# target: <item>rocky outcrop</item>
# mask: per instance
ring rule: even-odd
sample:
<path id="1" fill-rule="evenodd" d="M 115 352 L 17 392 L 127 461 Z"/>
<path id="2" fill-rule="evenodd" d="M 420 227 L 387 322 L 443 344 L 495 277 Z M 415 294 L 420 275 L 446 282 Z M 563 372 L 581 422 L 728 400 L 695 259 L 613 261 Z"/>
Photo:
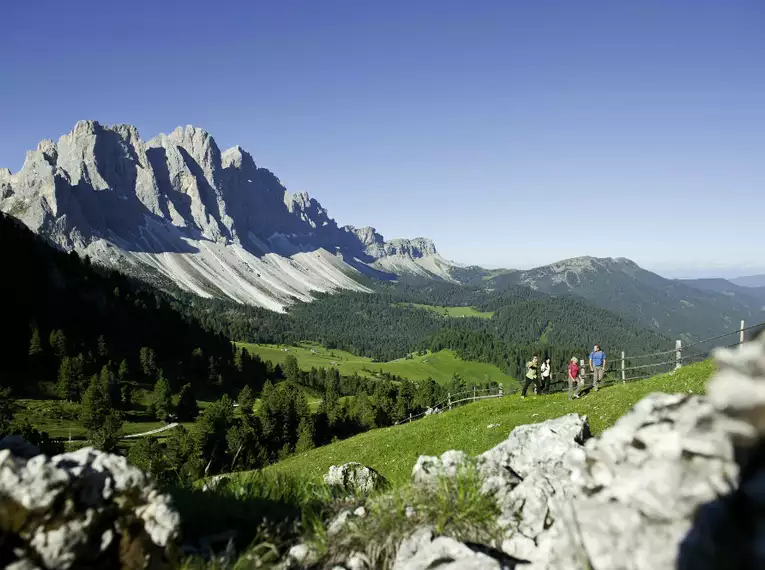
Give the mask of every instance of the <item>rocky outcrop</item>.
<path id="1" fill-rule="evenodd" d="M 447 263 L 438 256 L 432 243 L 425 239 L 385 241 L 372 229 L 339 228 L 320 203 L 304 192 L 290 194 L 274 174 L 256 165 L 252 156 L 238 146 L 221 152 L 211 134 L 190 125 L 142 142 L 136 128 L 129 125 L 104 126 L 95 121 L 82 121 L 56 142 L 46 140 L 28 154 L 20 173 L 0 169 L 0 210 L 13 215 L 63 249 L 89 255 L 92 260 L 162 284 L 169 278 L 181 287 L 204 296 L 225 296 L 238 301 L 279 309 L 292 302 L 311 299 L 310 293 L 343 289 L 365 290 L 352 276 L 358 272 L 373 275 L 417 272 L 439 277 Z M 395 257 L 395 263 L 377 264 L 386 257 Z"/>
<path id="2" fill-rule="evenodd" d="M 570 568 L 574 569 L 674 569 L 680 544 L 693 525 L 693 518 L 700 507 L 733 489 L 738 471 L 729 437 L 726 418 L 705 398 L 692 395 L 651 394 L 645 398 L 600 437 L 589 442 L 582 452 L 573 456 L 571 476 L 573 495 L 551 528 L 541 539 L 533 556 L 532 569 Z"/>
<path id="3" fill-rule="evenodd" d="M 516 561 L 504 556 L 500 553 L 494 552 L 490 555 L 481 549 L 469 546 L 459 541 L 443 536 L 435 537 L 432 529 L 422 528 L 401 543 L 394 562 L 392 566 L 393 570 L 428 570 L 436 568 L 440 570 L 511 570 L 516 567 Z"/>
<path id="4" fill-rule="evenodd" d="M 498 546 L 517 568 L 532 570 L 685 570 L 765 567 L 765 466 L 765 334 L 733 350 L 718 350 L 715 355 L 720 369 L 708 385 L 708 397 L 686 394 L 650 394 L 598 438 L 590 438 L 586 419 L 575 415 L 516 428 L 504 442 L 473 460 L 461 452 L 449 451 L 438 457 L 420 457 L 412 472 L 413 484 L 430 485 L 437 477 L 454 476 L 472 466 L 481 475 L 482 491 L 495 497 L 501 514 L 497 523 L 505 537 Z M 433 546 L 425 528 L 400 545 L 397 563 L 402 569 L 407 561 L 430 563 L 444 550 Z M 428 567 L 469 567 L 495 568 L 503 562 L 496 553 L 478 563 L 465 545 L 456 546 L 449 541 L 447 560 Z"/>
<path id="5" fill-rule="evenodd" d="M 383 476 L 373 469 L 356 462 L 352 462 L 337 466 L 331 466 L 328 472 L 324 477 L 324 483 L 329 486 L 337 487 L 350 494 L 368 494 L 375 490 L 381 489 L 387 486 L 387 482 Z"/>
<path id="6" fill-rule="evenodd" d="M 55 569 L 82 568 L 173 568 L 177 561 L 176 552 L 180 521 L 167 496 L 159 492 L 141 471 L 127 463 L 124 457 L 100 452 L 89 447 L 77 451 L 54 456 L 36 455 L 30 458 L 15 455 L 11 449 L 0 450 L 0 557 L 5 564 L 20 568 L 44 568 Z"/>

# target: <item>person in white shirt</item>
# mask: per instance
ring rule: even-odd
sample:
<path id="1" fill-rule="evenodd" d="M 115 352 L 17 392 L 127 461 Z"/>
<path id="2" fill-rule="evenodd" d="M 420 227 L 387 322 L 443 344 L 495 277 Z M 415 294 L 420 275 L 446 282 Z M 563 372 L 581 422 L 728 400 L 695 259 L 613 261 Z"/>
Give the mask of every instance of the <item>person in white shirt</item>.
<path id="1" fill-rule="evenodd" d="M 541 380 L 540 393 L 549 393 L 550 388 L 551 376 L 551 360 L 548 356 L 542 363 L 540 368 L 541 376 Z"/>

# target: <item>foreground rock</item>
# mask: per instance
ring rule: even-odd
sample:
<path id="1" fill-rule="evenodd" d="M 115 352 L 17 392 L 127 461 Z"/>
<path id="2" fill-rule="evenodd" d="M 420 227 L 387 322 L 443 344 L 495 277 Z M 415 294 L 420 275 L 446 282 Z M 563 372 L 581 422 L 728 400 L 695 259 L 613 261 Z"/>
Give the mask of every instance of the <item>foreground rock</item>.
<path id="1" fill-rule="evenodd" d="M 451 450 L 438 457 L 420 456 L 412 471 L 412 481 L 414 485 L 433 486 L 439 477 L 456 477 L 472 467 L 480 478 L 482 492 L 491 494 L 497 502 L 501 514 L 497 522 L 507 538 L 500 544 L 508 561 L 527 562 L 534 558 L 537 548 L 537 541 L 555 519 L 562 516 L 563 504 L 572 497 L 571 462 L 577 453 L 583 454 L 582 445 L 591 435 L 586 417 L 575 414 L 570 414 L 560 418 L 515 428 L 505 441 L 475 458 L 469 458 L 464 452 Z M 474 557 L 469 560 L 459 560 L 460 564 L 476 564 Z M 495 558 L 495 564 L 501 565 Z"/>
<path id="2" fill-rule="evenodd" d="M 160 493 L 140 470 L 128 464 L 124 457 L 85 448 L 77 451 L 50 457 L 39 455 L 29 458 L 15 455 L 10 448 L 0 451 L 0 557 L 4 564 L 14 564 L 19 568 L 40 568 L 61 569 L 91 567 L 136 569 L 141 568 L 172 568 L 176 562 L 176 550 L 180 521 L 167 496 Z"/>
<path id="3" fill-rule="evenodd" d="M 532 557 L 534 570 L 559 568 L 604 570 L 635 569 L 653 570 L 675 568 L 679 546 L 692 526 L 695 513 L 702 505 L 733 490 L 738 472 L 726 427 L 727 421 L 707 399 L 698 396 L 651 394 L 642 400 L 611 428 L 585 445 L 584 453 L 572 456 L 572 495 L 550 529 L 543 534 Z"/>
<path id="4" fill-rule="evenodd" d="M 356 462 L 352 462 L 337 466 L 331 466 L 328 472 L 324 477 L 324 483 L 330 486 L 337 487 L 350 494 L 368 494 L 374 490 L 385 488 L 387 486 L 387 482 L 385 478 L 373 469 Z"/>
<path id="5" fill-rule="evenodd" d="M 709 397 L 684 394 L 650 394 L 598 438 L 590 438 L 586 418 L 574 415 L 514 429 L 506 441 L 474 459 L 454 450 L 437 457 L 420 457 L 412 472 L 413 485 L 431 485 L 440 477 L 456 476 L 468 468 L 476 468 L 484 492 L 493 495 L 502 513 L 497 522 L 505 537 L 500 547 L 518 567 L 528 570 L 628 570 L 765 568 L 765 390 L 765 335 L 734 350 L 719 350 L 715 354 L 720 370 L 709 383 Z M 427 559 L 435 541 L 410 539 L 400 546 L 398 563 Z M 454 547 L 446 558 L 468 566 L 496 568 L 499 559 L 477 561 L 464 549 Z"/>

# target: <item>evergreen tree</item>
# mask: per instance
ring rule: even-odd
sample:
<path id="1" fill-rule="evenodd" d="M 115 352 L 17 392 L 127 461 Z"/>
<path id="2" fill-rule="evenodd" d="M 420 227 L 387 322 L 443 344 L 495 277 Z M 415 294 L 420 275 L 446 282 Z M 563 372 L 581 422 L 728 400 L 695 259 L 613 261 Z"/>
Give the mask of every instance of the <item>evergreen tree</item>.
<path id="1" fill-rule="evenodd" d="M 172 395 L 170 387 L 161 370 L 158 379 L 154 387 L 150 407 L 152 413 L 157 420 L 164 421 L 168 418 L 172 410 Z"/>
<path id="2" fill-rule="evenodd" d="M 82 367 L 83 363 L 82 354 L 77 357 L 72 357 L 64 356 L 59 367 L 58 380 L 56 387 L 57 394 L 63 399 L 70 401 L 78 401 L 82 393 L 83 373 Z"/>
<path id="3" fill-rule="evenodd" d="M 123 359 L 119 366 L 117 375 L 119 382 L 123 383 L 129 381 L 129 370 L 127 360 Z"/>
<path id="4" fill-rule="evenodd" d="M 13 402 L 10 389 L 0 387 L 0 436 L 8 434 L 10 425 L 13 418 Z"/>
<path id="5" fill-rule="evenodd" d="M 296 357 L 292 354 L 288 354 L 285 359 L 282 369 L 285 377 L 288 381 L 299 382 L 300 376 L 300 370 L 298 361 Z"/>
<path id="6" fill-rule="evenodd" d="M 148 380 L 154 380 L 157 376 L 156 353 L 151 347 L 142 347 L 139 352 L 139 361 L 142 374 Z"/>
<path id="7" fill-rule="evenodd" d="M 185 384 L 180 391 L 176 408 L 176 412 L 179 421 L 194 421 L 199 413 L 199 409 L 191 384 Z"/>
<path id="8" fill-rule="evenodd" d="M 255 399 L 249 385 L 245 385 L 243 389 L 240 392 L 237 398 L 237 403 L 241 414 L 242 414 L 246 417 L 253 415 Z"/>
<path id="9" fill-rule="evenodd" d="M 314 429 L 313 420 L 309 417 L 302 417 L 299 426 L 299 434 L 295 448 L 296 453 L 300 453 L 315 448 L 314 437 Z"/>
<path id="10" fill-rule="evenodd" d="M 122 398 L 122 393 L 116 376 L 110 369 L 108 365 L 103 365 L 99 378 L 102 384 L 106 386 L 107 392 L 111 407 L 115 409 L 121 408 L 123 403 Z"/>
<path id="11" fill-rule="evenodd" d="M 54 330 L 50 333 L 49 340 L 49 344 L 57 358 L 62 359 L 68 355 L 68 344 L 66 336 L 62 330 Z"/>
<path id="12" fill-rule="evenodd" d="M 91 430 L 99 426 L 104 423 L 105 419 L 113 410 L 109 396 L 106 383 L 100 378 L 94 375 L 91 379 L 87 388 L 84 392 L 80 409 L 80 420 L 82 424 L 86 429 Z"/>
<path id="13" fill-rule="evenodd" d="M 34 327 L 30 341 L 28 353 L 30 357 L 34 357 L 42 353 L 43 349 L 40 334 L 38 328 Z"/>
<path id="14" fill-rule="evenodd" d="M 102 423 L 88 432 L 88 437 L 93 446 L 101 450 L 108 452 L 116 452 L 122 432 L 122 420 L 117 411 L 113 410 L 104 418 Z"/>
<path id="15" fill-rule="evenodd" d="M 104 335 L 100 335 L 97 340 L 99 357 L 102 359 L 106 359 L 109 353 L 107 344 Z"/>

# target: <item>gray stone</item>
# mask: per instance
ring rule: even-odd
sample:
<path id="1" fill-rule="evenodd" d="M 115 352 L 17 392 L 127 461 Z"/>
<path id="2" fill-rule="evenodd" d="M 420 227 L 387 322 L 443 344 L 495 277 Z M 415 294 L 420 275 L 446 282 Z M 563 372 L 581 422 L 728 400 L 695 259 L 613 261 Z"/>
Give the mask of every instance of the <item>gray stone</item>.
<path id="1" fill-rule="evenodd" d="M 506 567 L 496 559 L 481 552 L 477 552 L 461 542 L 445 536 L 433 538 L 432 530 L 423 527 L 403 541 L 398 551 L 392 567 L 393 570 L 417 570 L 444 569 L 457 570 L 463 568 L 468 569 L 499 570 Z"/>
<path id="2" fill-rule="evenodd" d="M 203 485 L 202 490 L 204 492 L 209 492 L 214 491 L 228 484 L 231 480 L 230 476 L 224 474 L 220 474 L 212 477 Z"/>
<path id="3" fill-rule="evenodd" d="M 387 482 L 383 476 L 373 469 L 356 462 L 352 462 L 337 466 L 331 466 L 328 472 L 324 477 L 324 484 L 331 486 L 338 487 L 351 494 L 368 494 L 375 490 L 383 488 L 387 486 Z"/>
<path id="4" fill-rule="evenodd" d="M 420 456 L 413 468 L 411 477 L 413 485 L 432 486 L 442 477 L 454 477 L 470 467 L 471 461 L 468 455 L 462 451 L 450 450 L 443 453 L 440 457 L 426 456 Z"/>
<path id="5" fill-rule="evenodd" d="M 570 477 L 574 485 L 566 501 L 569 512 L 560 505 L 552 528 L 537 540 L 539 547 L 533 554 L 530 570 L 569 568 L 573 570 L 660 570 L 674 568 L 683 538 L 691 528 L 694 515 L 702 505 L 732 490 L 739 469 L 733 459 L 733 448 L 726 430 L 727 421 L 706 398 L 689 395 L 650 394 L 643 399 L 598 438 L 589 440 L 585 445 L 584 455 L 575 456 Z"/>
<path id="6" fill-rule="evenodd" d="M 340 532 L 347 523 L 355 514 L 350 510 L 343 510 L 331 521 L 327 528 L 327 535 L 332 536 L 339 534 Z"/>
<path id="7" fill-rule="evenodd" d="M 40 455 L 29 458 L 15 456 L 9 449 L 0 451 L 0 512 L 12 512 L 16 515 L 4 524 L 11 525 L 6 530 L 17 534 L 21 545 L 14 551 L 17 559 L 4 562 L 43 564 L 47 568 L 73 568 L 90 565 L 117 568 L 134 567 L 138 558 L 157 568 L 169 568 L 175 563 L 180 522 L 178 514 L 172 507 L 168 496 L 159 492 L 152 482 L 138 469 L 129 464 L 124 457 L 103 453 L 92 448 L 84 449 L 51 457 Z"/>
<path id="8" fill-rule="evenodd" d="M 291 547 L 288 552 L 284 566 L 284 567 L 288 568 L 309 566 L 317 561 L 318 554 L 314 548 L 307 544 L 301 543 Z"/>
<path id="9" fill-rule="evenodd" d="M 345 564 L 348 570 L 368 570 L 372 568 L 371 564 L 368 557 L 364 554 L 359 552 L 353 552 L 348 558 Z"/>

